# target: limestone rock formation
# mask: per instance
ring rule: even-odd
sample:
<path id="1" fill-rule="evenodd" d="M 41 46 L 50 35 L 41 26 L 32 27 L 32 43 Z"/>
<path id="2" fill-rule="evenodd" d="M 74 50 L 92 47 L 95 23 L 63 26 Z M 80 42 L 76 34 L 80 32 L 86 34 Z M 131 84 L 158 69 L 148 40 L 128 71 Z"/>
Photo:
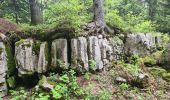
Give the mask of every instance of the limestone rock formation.
<path id="1" fill-rule="evenodd" d="M 128 34 L 125 41 L 125 54 L 128 55 L 137 55 L 142 56 L 149 55 L 156 50 L 155 37 L 150 34 L 140 33 L 135 33 L 131 34 Z"/>
<path id="2" fill-rule="evenodd" d="M 89 60 L 94 60 L 95 61 L 95 65 L 93 69 L 92 67 L 93 70 L 99 69 L 99 70 L 103 68 L 103 63 L 101 57 L 101 52 L 98 38 L 95 36 L 92 36 L 88 37 L 88 50 Z"/>
<path id="3" fill-rule="evenodd" d="M 51 50 L 52 62 L 51 63 L 52 69 L 59 68 L 59 67 L 65 69 L 69 68 L 68 67 L 68 54 L 67 56 L 68 51 L 67 48 L 68 50 L 67 41 L 66 39 L 57 39 L 53 41 L 52 44 Z"/>
<path id="4" fill-rule="evenodd" d="M 117 36 L 116 36 L 112 38 L 109 38 L 109 41 L 112 48 L 112 55 L 111 53 L 112 57 L 111 59 L 116 60 L 121 60 L 123 58 L 124 54 L 124 45 L 123 40 L 122 40 Z"/>
<path id="5" fill-rule="evenodd" d="M 86 71 L 90 70 L 89 69 L 88 61 L 87 48 L 87 42 L 86 38 L 82 37 L 77 38 L 79 39 L 72 39 L 71 42 L 71 67 L 81 72 Z"/>
<path id="6" fill-rule="evenodd" d="M 42 43 L 39 41 L 33 41 L 33 39 L 25 39 L 27 40 L 22 40 L 16 43 L 15 46 L 15 54 L 17 66 L 19 76 L 26 75 L 30 75 L 36 72 L 41 73 L 45 72 L 47 71 L 48 61 L 48 57 L 45 56 L 49 55 L 45 53 L 48 53 L 46 49 L 49 49 L 46 47 L 47 43 L 46 42 Z"/>
<path id="7" fill-rule="evenodd" d="M 6 55 L 7 55 L 5 50 L 5 46 L 3 42 L 0 42 L 0 85 L 1 83 L 0 88 L 0 97 L 2 97 L 6 95 L 8 90 L 7 87 L 6 81 L 7 69 L 8 71 L 7 63 L 7 59 Z"/>

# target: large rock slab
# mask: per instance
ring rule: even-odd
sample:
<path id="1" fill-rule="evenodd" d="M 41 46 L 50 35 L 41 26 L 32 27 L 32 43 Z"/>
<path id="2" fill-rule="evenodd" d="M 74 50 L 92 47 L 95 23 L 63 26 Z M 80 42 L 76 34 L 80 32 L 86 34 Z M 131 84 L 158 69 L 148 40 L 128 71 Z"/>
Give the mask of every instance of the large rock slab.
<path id="1" fill-rule="evenodd" d="M 108 42 L 109 41 L 112 48 L 112 52 L 111 57 L 110 59 L 115 60 L 119 60 L 123 59 L 124 53 L 124 45 L 123 40 L 122 40 L 117 36 L 116 36 L 112 38 L 109 38 Z"/>
<path id="2" fill-rule="evenodd" d="M 16 42 L 15 47 L 15 54 L 17 66 L 19 76 L 26 75 L 31 75 L 35 73 L 35 72 L 40 73 L 46 72 L 47 70 L 48 63 L 48 59 L 47 55 L 48 51 L 47 43 L 45 42 L 43 43 L 39 41 L 33 41 L 33 39 L 25 39 L 27 40 L 22 40 L 18 42 Z"/>
<path id="3" fill-rule="evenodd" d="M 125 41 L 125 54 L 129 56 L 130 55 L 137 55 L 142 56 L 149 55 L 156 50 L 155 37 L 155 36 L 150 35 L 152 34 L 138 33 L 134 33 L 132 34 L 128 34 Z"/>
<path id="4" fill-rule="evenodd" d="M 93 63 L 94 60 L 95 66 L 92 66 L 93 64 L 89 66 L 94 68 L 91 68 L 94 70 L 99 69 L 99 70 L 103 68 L 103 63 L 101 57 L 101 52 L 99 42 L 98 37 L 94 36 L 90 36 L 89 38 L 88 36 L 88 50 L 89 60 L 93 62 L 89 62 L 92 63 Z"/>
<path id="5" fill-rule="evenodd" d="M 0 42 L 0 97 L 2 97 L 6 95 L 7 95 L 8 87 L 7 89 L 6 77 L 8 69 L 7 62 L 8 58 L 7 60 L 7 54 L 5 48 L 5 46 L 3 42 Z"/>
<path id="6" fill-rule="evenodd" d="M 81 72 L 88 71 L 89 69 L 88 61 L 87 46 L 87 42 L 86 38 L 82 37 L 77 38 L 79 39 L 72 39 L 71 42 L 71 67 Z"/>
<path id="7" fill-rule="evenodd" d="M 68 52 L 67 48 L 68 50 L 67 41 L 66 39 L 57 39 L 53 41 L 52 44 L 51 50 L 52 62 L 51 63 L 52 69 L 59 68 L 67 69 L 68 67 Z"/>

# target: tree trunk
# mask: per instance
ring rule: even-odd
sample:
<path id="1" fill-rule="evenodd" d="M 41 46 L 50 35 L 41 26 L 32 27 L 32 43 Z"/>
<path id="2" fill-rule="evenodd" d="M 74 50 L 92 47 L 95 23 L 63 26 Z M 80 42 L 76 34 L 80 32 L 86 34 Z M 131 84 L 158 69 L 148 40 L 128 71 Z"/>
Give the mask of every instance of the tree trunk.
<path id="1" fill-rule="evenodd" d="M 42 12 L 41 11 L 37 0 L 29 0 L 30 5 L 31 17 L 31 25 L 36 25 L 42 23 L 43 19 L 42 16 Z"/>
<path id="2" fill-rule="evenodd" d="M 101 26 L 105 26 L 104 14 L 103 5 L 103 0 L 93 0 L 94 14 L 93 21 L 95 22 L 99 22 L 97 23 Z"/>
<path id="3" fill-rule="evenodd" d="M 149 4 L 148 5 L 149 10 L 148 8 L 149 12 L 148 11 L 149 18 L 150 20 L 154 20 L 154 19 L 156 12 L 157 8 L 156 10 L 157 4 L 157 0 L 149 0 L 145 1 Z"/>
<path id="4" fill-rule="evenodd" d="M 19 23 L 18 16 L 18 8 L 19 10 L 16 0 L 12 0 L 13 8 L 14 8 L 15 20 L 17 24 Z"/>

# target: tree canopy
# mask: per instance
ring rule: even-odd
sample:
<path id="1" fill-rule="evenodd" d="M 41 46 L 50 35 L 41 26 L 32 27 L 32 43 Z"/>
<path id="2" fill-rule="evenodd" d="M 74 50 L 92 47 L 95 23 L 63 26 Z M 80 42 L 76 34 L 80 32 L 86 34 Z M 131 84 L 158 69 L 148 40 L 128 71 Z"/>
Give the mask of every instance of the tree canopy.
<path id="1" fill-rule="evenodd" d="M 112 28 L 116 28 L 120 29 L 124 31 L 133 32 L 150 32 L 155 31 L 169 33 L 170 31 L 170 1 L 168 0 L 1 0 L 0 9 L 0 17 L 3 18 L 8 19 L 15 22 L 19 24 L 25 24 L 29 25 L 29 24 L 33 25 L 40 24 L 50 25 L 54 24 L 57 26 L 65 26 L 63 27 L 69 26 L 73 27 L 75 30 L 79 30 L 81 27 L 81 25 L 89 23 L 93 20 L 94 16 L 93 18 L 94 13 L 93 13 L 95 1 L 99 2 L 102 1 L 103 3 L 101 7 L 102 7 L 103 13 L 105 16 L 103 16 L 108 26 Z M 96 16 L 99 17 L 99 15 Z"/>

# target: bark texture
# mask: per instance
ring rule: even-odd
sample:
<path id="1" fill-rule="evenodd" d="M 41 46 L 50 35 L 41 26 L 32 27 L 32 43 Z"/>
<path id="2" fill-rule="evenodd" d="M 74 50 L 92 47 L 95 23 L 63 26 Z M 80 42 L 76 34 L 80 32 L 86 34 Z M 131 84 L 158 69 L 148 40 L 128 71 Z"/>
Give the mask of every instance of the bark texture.
<path id="1" fill-rule="evenodd" d="M 30 5 L 31 17 L 31 25 L 36 25 L 42 23 L 43 19 L 42 17 L 42 13 L 39 6 L 38 1 L 39 0 L 29 0 Z"/>
<path id="2" fill-rule="evenodd" d="M 93 22 L 94 20 L 94 22 L 98 22 L 100 25 L 101 26 L 105 26 L 104 14 L 103 5 L 103 0 L 93 0 L 94 14 Z"/>

